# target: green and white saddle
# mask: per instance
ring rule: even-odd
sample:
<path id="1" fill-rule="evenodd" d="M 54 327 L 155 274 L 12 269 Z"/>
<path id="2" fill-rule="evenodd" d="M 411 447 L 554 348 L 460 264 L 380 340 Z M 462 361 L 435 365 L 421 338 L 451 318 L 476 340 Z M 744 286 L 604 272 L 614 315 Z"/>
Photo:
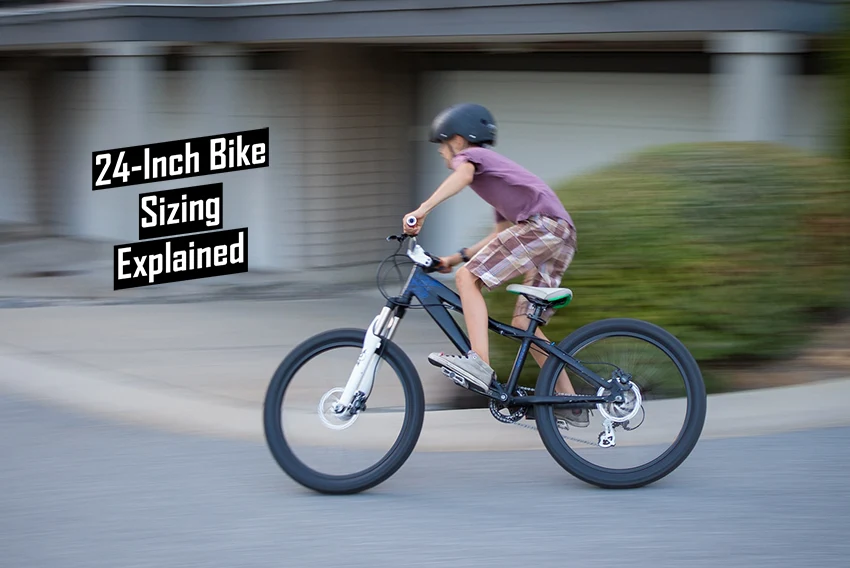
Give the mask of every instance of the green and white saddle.
<path id="1" fill-rule="evenodd" d="M 567 288 L 560 288 L 538 287 L 516 284 L 511 284 L 505 289 L 509 292 L 527 297 L 529 300 L 534 299 L 557 308 L 563 307 L 570 303 L 572 299 L 572 291 Z"/>

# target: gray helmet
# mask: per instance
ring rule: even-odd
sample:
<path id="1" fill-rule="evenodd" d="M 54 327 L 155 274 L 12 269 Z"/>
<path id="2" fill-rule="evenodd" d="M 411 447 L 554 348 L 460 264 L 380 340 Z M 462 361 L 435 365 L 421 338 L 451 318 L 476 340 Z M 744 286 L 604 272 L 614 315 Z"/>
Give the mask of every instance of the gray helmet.
<path id="1" fill-rule="evenodd" d="M 495 146 L 496 132 L 497 128 L 493 116 L 488 109 L 480 105 L 471 103 L 461 103 L 450 107 L 444 110 L 435 117 L 432 123 L 429 136 L 429 142 L 437 143 L 447 140 L 454 135 L 459 135 L 471 143 L 486 143 Z"/>

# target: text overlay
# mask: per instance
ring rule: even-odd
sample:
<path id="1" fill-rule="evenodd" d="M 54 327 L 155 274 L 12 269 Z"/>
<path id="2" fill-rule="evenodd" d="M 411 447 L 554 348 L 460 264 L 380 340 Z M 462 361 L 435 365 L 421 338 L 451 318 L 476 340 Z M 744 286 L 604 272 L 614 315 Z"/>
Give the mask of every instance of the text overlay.
<path id="1" fill-rule="evenodd" d="M 210 232 L 167 239 L 150 240 L 114 246 L 114 289 L 118 290 L 239 273 L 248 272 L 248 228 Z"/>
<path id="2" fill-rule="evenodd" d="M 265 167 L 269 167 L 269 128 L 232 133 L 93 152 L 92 157 L 93 191 L 121 187 Z"/>

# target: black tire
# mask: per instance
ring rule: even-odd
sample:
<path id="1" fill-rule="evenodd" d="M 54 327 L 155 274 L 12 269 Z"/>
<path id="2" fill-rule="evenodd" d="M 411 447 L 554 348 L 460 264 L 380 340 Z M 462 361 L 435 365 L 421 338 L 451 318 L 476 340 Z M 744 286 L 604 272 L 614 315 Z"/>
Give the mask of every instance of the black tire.
<path id="1" fill-rule="evenodd" d="M 538 431 L 544 446 L 556 462 L 573 476 L 590 484 L 607 489 L 637 488 L 658 481 L 672 472 L 688 457 L 696 445 L 703 429 L 707 405 L 705 385 L 698 364 L 686 347 L 673 335 L 657 325 L 639 320 L 624 318 L 613 318 L 593 322 L 576 330 L 559 343 L 558 347 L 573 357 L 580 347 L 601 336 L 612 335 L 625 335 L 650 340 L 663 350 L 679 368 L 683 376 L 688 400 L 684 425 L 673 444 L 662 454 L 647 464 L 633 468 L 618 470 L 599 467 L 583 461 L 564 440 L 555 420 L 552 406 L 540 406 L 535 409 Z M 559 373 L 564 366 L 556 357 L 550 357 L 539 375 L 535 390 L 536 395 L 552 393 Z"/>
<path id="2" fill-rule="evenodd" d="M 425 404 L 423 388 L 416 368 L 399 346 L 391 342 L 384 342 L 382 359 L 393 368 L 401 382 L 407 400 L 402 428 L 392 447 L 378 463 L 358 473 L 343 475 L 328 475 L 311 469 L 295 456 L 288 444 L 281 427 L 282 402 L 287 386 L 300 367 L 313 357 L 331 348 L 349 346 L 362 347 L 366 329 L 338 329 L 319 334 L 301 343 L 283 360 L 274 374 L 267 391 L 264 404 L 264 429 L 268 448 L 278 464 L 293 480 L 310 489 L 327 494 L 349 494 L 361 492 L 380 484 L 396 472 L 410 456 L 417 442 L 423 425 Z"/>

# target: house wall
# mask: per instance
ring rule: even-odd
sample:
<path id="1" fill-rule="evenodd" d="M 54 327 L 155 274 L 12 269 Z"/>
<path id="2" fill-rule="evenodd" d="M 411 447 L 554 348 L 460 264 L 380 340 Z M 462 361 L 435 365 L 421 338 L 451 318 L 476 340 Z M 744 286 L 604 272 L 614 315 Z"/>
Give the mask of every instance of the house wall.
<path id="1" fill-rule="evenodd" d="M 191 49 L 180 58 L 176 69 L 169 68 L 164 54 L 138 45 L 119 44 L 105 47 L 88 60 L 86 69 L 58 70 L 50 78 L 57 95 L 49 100 L 53 116 L 39 151 L 55 157 L 42 183 L 47 185 L 54 213 L 49 232 L 120 244 L 138 239 L 138 194 L 216 182 L 224 183 L 224 229 L 249 226 L 251 270 L 337 270 L 336 278 L 361 278 L 386 251 L 385 235 L 398 230 L 399 218 L 412 202 L 409 181 L 410 152 L 408 146 L 413 72 L 392 55 L 355 48 L 320 47 L 257 58 L 236 49 Z M 270 167 L 260 169 L 96 191 L 91 191 L 91 159 L 92 151 L 265 127 L 270 127 Z M 29 84 L 24 74 L 6 76 L 6 127 L 0 130 L 5 138 L 25 141 L 5 154 L 11 174 L 2 195 L 4 218 L 19 222 L 33 222 L 34 183 L 28 167 L 35 157 L 23 133 L 33 128 L 22 110 Z"/>
<path id="2" fill-rule="evenodd" d="M 304 222 L 300 237 L 305 255 L 304 267 L 322 270 L 362 271 L 366 262 L 364 277 L 374 277 L 374 263 L 387 255 L 386 235 L 399 232 L 401 217 L 412 203 L 412 191 L 408 182 L 412 160 L 408 145 L 410 124 L 413 111 L 413 72 L 402 57 L 376 50 L 346 46 L 325 46 L 304 51 L 299 55 L 298 64 L 303 73 L 302 94 L 303 127 L 298 155 L 303 167 L 301 212 Z"/>
<path id="3" fill-rule="evenodd" d="M 742 74 L 713 74 L 736 65 L 711 66 L 711 61 L 737 57 L 731 48 L 716 54 L 645 56 L 573 56 L 566 62 L 547 54 L 504 65 L 499 57 L 446 55 L 440 65 L 424 64 L 421 58 L 394 49 L 347 45 L 304 45 L 286 52 L 257 55 L 238 48 L 189 48 L 176 58 L 143 45 L 118 43 L 101 46 L 78 65 L 56 64 L 48 77 L 12 69 L 0 70 L 0 136 L 3 179 L 0 183 L 0 220 L 45 224 L 50 232 L 116 244 L 138 240 L 138 193 L 218 182 L 225 183 L 224 229 L 249 226 L 251 270 L 291 271 L 304 277 L 367 281 L 374 277 L 375 263 L 391 252 L 383 237 L 400 231 L 400 217 L 426 199 L 450 172 L 426 137 L 430 121 L 439 110 L 452 103 L 473 100 L 491 108 L 499 124 L 498 150 L 553 183 L 602 165 L 645 146 L 673 142 L 728 139 L 724 104 L 737 85 L 747 85 Z M 91 153 L 96 150 L 264 127 L 270 127 L 271 165 L 267 168 L 91 192 Z M 827 78 L 792 67 L 785 84 L 783 111 L 763 117 L 779 121 L 779 141 L 814 150 L 826 150 L 831 145 Z M 420 241 L 435 254 L 449 254 L 484 237 L 492 225 L 491 209 L 468 188 L 432 213 Z"/>
<path id="4" fill-rule="evenodd" d="M 35 223 L 37 219 L 36 196 L 32 190 L 34 178 L 32 163 L 34 131 L 31 120 L 29 99 L 30 95 L 30 75 L 24 70 L 5 70 L 0 72 L 0 173 L 0 221 L 19 223 Z"/>
<path id="5" fill-rule="evenodd" d="M 52 126 L 51 145 L 57 158 L 50 181 L 64 221 L 53 232 L 119 244 L 138 240 L 139 193 L 219 182 L 224 182 L 224 230 L 248 226 L 250 236 L 249 261 L 254 269 L 296 267 L 300 261 L 294 241 L 299 232 L 297 219 L 289 218 L 300 193 L 296 146 L 299 129 L 299 98 L 297 72 L 286 69 L 253 70 L 240 54 L 198 53 L 186 60 L 185 69 L 167 70 L 160 54 L 128 55 L 108 54 L 95 59 L 90 70 L 56 72 L 56 87 L 63 96 L 55 98 L 58 118 Z M 92 191 L 91 153 L 97 150 L 258 128 L 269 127 L 272 154 L 269 168 L 126 187 Z"/>

